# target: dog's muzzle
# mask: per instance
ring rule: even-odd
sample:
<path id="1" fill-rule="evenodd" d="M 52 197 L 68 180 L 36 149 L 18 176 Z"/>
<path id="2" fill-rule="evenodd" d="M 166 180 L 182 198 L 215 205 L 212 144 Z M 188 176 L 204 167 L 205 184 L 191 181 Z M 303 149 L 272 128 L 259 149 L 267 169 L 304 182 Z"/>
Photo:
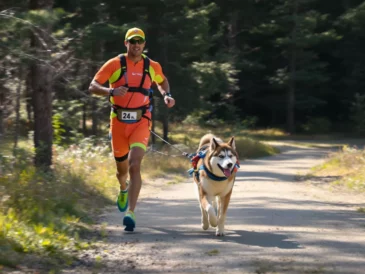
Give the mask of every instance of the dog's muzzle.
<path id="1" fill-rule="evenodd" d="M 227 168 L 225 168 L 221 167 L 218 163 L 218 166 L 222 171 L 225 176 L 226 177 L 228 177 L 226 178 L 230 177 L 233 171 L 233 167 L 232 169 L 233 164 L 231 163 L 230 162 L 227 166 Z"/>

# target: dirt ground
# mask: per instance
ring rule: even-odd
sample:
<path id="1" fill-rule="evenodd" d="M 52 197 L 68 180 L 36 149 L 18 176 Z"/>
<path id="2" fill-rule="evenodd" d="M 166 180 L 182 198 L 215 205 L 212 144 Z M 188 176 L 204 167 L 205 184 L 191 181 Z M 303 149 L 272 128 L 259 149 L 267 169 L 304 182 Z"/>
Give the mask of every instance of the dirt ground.
<path id="1" fill-rule="evenodd" d="M 281 147 L 283 153 L 276 156 L 241 162 L 241 168 L 237 177 L 227 215 L 225 237 L 216 237 L 213 227 L 204 232 L 200 225 L 200 212 L 191 180 L 187 177 L 186 182 L 161 188 L 162 180 L 143 186 L 139 204 L 136 212 L 137 224 L 135 233 L 124 233 L 122 223 L 123 214 L 114 207 L 108 208 L 100 218 L 100 228 L 105 236 L 95 249 L 80 254 L 80 261 L 61 273 L 317 273 L 349 273 L 356 274 L 365 273 L 365 214 L 357 211 L 360 207 L 365 207 L 365 195 L 333 190 L 328 182 L 328 177 L 310 181 L 296 180 L 301 175 L 306 174 L 311 167 L 322 162 L 328 153 L 326 148 L 303 147 L 290 145 Z"/>

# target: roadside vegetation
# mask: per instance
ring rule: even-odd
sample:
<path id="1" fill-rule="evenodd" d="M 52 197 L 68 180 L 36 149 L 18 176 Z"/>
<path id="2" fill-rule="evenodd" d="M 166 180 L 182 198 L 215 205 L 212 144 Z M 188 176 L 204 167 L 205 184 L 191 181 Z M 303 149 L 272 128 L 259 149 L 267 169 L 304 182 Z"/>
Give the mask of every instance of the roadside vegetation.
<path id="1" fill-rule="evenodd" d="M 11 139 L 0 144 L 0 247 L 0 267 L 18 267 L 20 263 L 32 261 L 32 265 L 39 260 L 50 269 L 57 269 L 58 265 L 72 264 L 74 256 L 78 250 L 91 247 L 100 235 L 94 235 L 90 233 L 95 216 L 106 206 L 114 204 L 115 196 L 118 190 L 118 186 L 115 177 L 115 165 L 111 152 L 109 142 L 106 138 L 84 138 L 76 144 L 67 146 L 53 145 L 53 161 L 52 172 L 43 172 L 36 169 L 33 164 L 34 154 L 32 140 L 24 139 L 19 142 L 17 149 L 13 151 Z M 146 186 L 157 178 L 162 179 L 166 185 L 178 183 L 189 178 L 187 172 L 190 167 L 190 162 L 186 157 L 182 157 L 180 152 L 170 146 L 158 142 L 153 149 L 149 149 L 143 162 L 142 175 Z M 233 132 L 227 127 L 222 130 L 213 133 L 227 141 L 233 134 L 236 138 L 236 143 L 241 158 L 250 158 L 275 154 L 277 150 L 270 146 L 250 138 L 241 132 Z M 210 129 L 202 129 L 198 127 L 190 127 L 172 126 L 170 141 L 183 152 L 191 153 L 195 151 L 200 139 Z M 161 131 L 157 128 L 157 134 Z"/>
<path id="2" fill-rule="evenodd" d="M 339 151 L 331 154 L 326 162 L 321 165 L 314 167 L 311 173 L 307 176 L 312 177 L 331 177 L 336 179 L 331 182 L 332 186 L 338 187 L 343 190 L 348 190 L 353 191 L 358 193 L 360 192 L 365 193 L 365 149 L 360 149 L 355 147 L 343 146 L 343 148 Z"/>

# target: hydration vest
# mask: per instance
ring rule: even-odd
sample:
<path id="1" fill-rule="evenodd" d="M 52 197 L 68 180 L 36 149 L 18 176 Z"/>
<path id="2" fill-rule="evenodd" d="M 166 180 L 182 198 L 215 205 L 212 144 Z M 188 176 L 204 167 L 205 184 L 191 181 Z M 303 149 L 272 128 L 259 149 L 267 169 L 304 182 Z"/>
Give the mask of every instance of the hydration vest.
<path id="1" fill-rule="evenodd" d="M 146 96 L 149 96 L 149 104 L 138 108 L 128 108 L 128 104 L 123 110 L 142 110 L 141 116 L 150 119 L 144 115 L 147 111 L 151 112 L 153 108 L 152 104 L 153 98 L 153 91 L 151 88 L 149 89 L 142 88 L 147 75 L 149 76 L 152 83 L 152 78 L 149 71 L 150 65 L 150 59 L 146 55 L 142 54 L 143 61 L 144 63 L 143 68 L 143 72 L 141 81 L 139 87 L 129 87 L 128 84 L 127 67 L 127 63 L 125 54 L 119 55 L 121 67 L 120 74 L 116 80 L 112 81 L 111 82 L 109 78 L 109 83 L 112 84 L 118 82 L 124 75 L 125 79 L 125 87 L 128 87 L 128 92 L 137 92 L 141 93 Z M 119 120 L 118 112 L 122 109 L 120 106 L 114 104 L 112 100 L 111 96 L 109 96 L 109 101 L 112 105 L 112 109 L 117 115 Z M 128 122 L 129 123 L 133 123 L 139 121 L 141 117 L 139 119 Z"/>

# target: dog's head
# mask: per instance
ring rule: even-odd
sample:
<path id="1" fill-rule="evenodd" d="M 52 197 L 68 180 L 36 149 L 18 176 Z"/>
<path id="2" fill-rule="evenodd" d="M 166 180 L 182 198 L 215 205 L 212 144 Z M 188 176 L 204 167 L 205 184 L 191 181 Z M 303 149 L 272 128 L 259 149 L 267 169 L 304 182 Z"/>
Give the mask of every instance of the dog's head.
<path id="1" fill-rule="evenodd" d="M 228 178 L 231 176 L 238 158 L 234 137 L 231 138 L 228 143 L 221 142 L 221 140 L 213 137 L 210 141 L 209 150 L 209 157 L 208 157 L 211 170 L 215 175 L 220 177 L 224 176 Z"/>

